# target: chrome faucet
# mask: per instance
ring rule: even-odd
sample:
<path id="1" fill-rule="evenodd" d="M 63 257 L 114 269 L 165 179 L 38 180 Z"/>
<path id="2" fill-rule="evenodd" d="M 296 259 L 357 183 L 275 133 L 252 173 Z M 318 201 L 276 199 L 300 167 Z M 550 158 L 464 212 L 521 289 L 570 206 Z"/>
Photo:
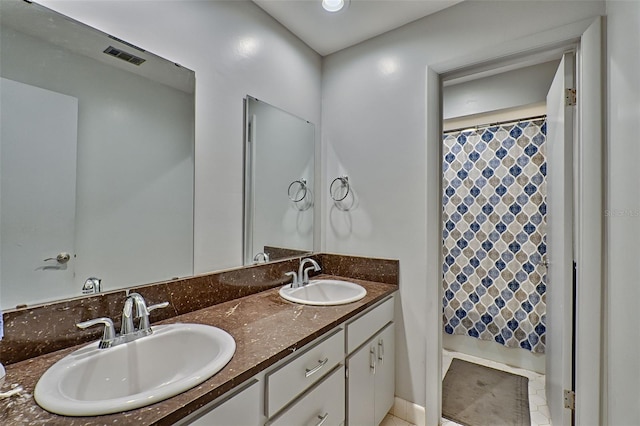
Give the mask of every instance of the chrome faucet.
<path id="1" fill-rule="evenodd" d="M 99 344 L 100 349 L 112 347 L 124 343 L 130 342 L 142 337 L 146 336 L 152 333 L 149 321 L 149 313 L 155 309 L 162 308 L 169 306 L 169 302 L 164 302 L 147 307 L 144 299 L 139 293 L 132 293 L 126 298 L 122 314 L 121 334 L 116 335 L 113 322 L 110 318 L 102 317 L 76 324 L 76 326 L 82 329 L 101 324 L 105 326 L 102 338 Z M 134 324 L 133 318 L 139 319 L 137 330 Z M 133 313 L 135 307 L 135 317 Z"/>
<path id="2" fill-rule="evenodd" d="M 320 271 L 321 269 L 318 263 L 314 260 L 310 258 L 306 258 L 301 260 L 298 273 L 300 285 L 303 286 L 309 284 L 309 271 L 313 269 L 316 272 Z M 311 263 L 312 267 L 304 268 L 305 263 Z"/>
<path id="3" fill-rule="evenodd" d="M 267 263 L 270 261 L 270 257 L 268 253 L 264 252 L 260 252 L 256 254 L 253 259 L 254 263 Z"/>
<path id="4" fill-rule="evenodd" d="M 308 258 L 304 258 L 306 259 L 301 259 L 299 267 L 298 272 L 292 271 L 284 274 L 288 276 L 292 276 L 292 280 L 291 287 L 294 288 L 300 287 L 309 284 L 309 271 L 313 270 L 316 272 L 320 271 L 321 269 L 318 263 L 314 259 Z M 308 263 L 312 263 L 312 266 L 307 268 L 303 267 Z"/>
<path id="5" fill-rule="evenodd" d="M 146 334 L 150 334 L 149 313 L 155 309 L 167 307 L 169 303 L 165 302 L 147 307 L 144 299 L 139 293 L 131 293 L 125 302 L 122 315 L 121 335 L 126 335 L 137 332 Z M 135 318 L 139 318 L 138 329 L 136 330 L 133 323 L 133 309 L 135 306 L 136 313 Z"/>
<path id="6" fill-rule="evenodd" d="M 101 279 L 94 277 L 89 277 L 91 278 L 87 278 L 81 290 L 83 295 L 84 294 L 91 294 L 100 293 L 101 291 Z"/>

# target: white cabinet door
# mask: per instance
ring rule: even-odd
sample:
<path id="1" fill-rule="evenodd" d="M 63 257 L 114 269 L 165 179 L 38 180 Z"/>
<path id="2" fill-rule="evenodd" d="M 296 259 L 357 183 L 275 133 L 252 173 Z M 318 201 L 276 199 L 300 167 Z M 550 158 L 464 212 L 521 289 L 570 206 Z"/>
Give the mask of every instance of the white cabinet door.
<path id="1" fill-rule="evenodd" d="M 260 417 L 259 401 L 261 396 L 260 387 L 260 382 L 256 381 L 221 402 L 214 403 L 214 408 L 205 414 L 198 417 L 193 421 L 186 423 L 192 426 L 213 426 L 217 425 L 224 426 L 256 426 L 260 424 L 261 415 Z"/>
<path id="2" fill-rule="evenodd" d="M 389 323 L 385 328 L 369 340 L 359 349 L 348 358 L 347 363 L 348 370 L 347 387 L 348 399 L 347 403 L 348 407 L 347 415 L 348 419 L 348 425 L 359 426 L 376 425 L 380 424 L 393 404 L 395 390 L 394 323 Z"/>
<path id="3" fill-rule="evenodd" d="M 374 404 L 375 392 L 374 394 L 375 382 L 375 377 L 374 372 L 377 362 L 376 347 L 369 341 L 347 359 L 348 376 L 347 380 L 348 398 L 347 402 L 348 406 L 347 413 L 348 420 L 347 425 L 359 426 L 373 425 L 375 421 Z"/>
<path id="4" fill-rule="evenodd" d="M 394 402 L 395 386 L 395 341 L 394 324 L 391 323 L 373 339 L 377 347 L 377 364 L 375 374 L 375 401 L 374 405 L 375 417 L 375 425 L 379 425 L 391 408 Z"/>

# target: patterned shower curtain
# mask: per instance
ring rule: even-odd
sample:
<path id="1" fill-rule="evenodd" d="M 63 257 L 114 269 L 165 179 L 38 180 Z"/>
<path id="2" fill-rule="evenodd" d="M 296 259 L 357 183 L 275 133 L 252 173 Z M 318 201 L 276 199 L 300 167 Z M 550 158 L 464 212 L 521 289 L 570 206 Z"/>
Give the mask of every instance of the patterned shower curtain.
<path id="1" fill-rule="evenodd" d="M 449 334 L 460 334 L 497 342 L 508 347 L 517 347 L 543 354 L 545 346 L 545 314 L 546 268 L 540 263 L 546 252 L 546 118 L 541 118 L 498 125 L 492 127 L 446 133 L 443 137 L 443 188 L 444 296 L 443 301 L 444 331 Z"/>

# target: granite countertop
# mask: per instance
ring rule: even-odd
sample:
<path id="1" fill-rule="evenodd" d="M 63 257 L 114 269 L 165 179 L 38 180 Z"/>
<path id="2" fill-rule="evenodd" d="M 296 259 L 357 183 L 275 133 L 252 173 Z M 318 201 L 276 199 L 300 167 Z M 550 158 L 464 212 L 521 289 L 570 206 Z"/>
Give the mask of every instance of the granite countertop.
<path id="1" fill-rule="evenodd" d="M 362 300 L 344 305 L 319 307 L 290 303 L 280 297 L 276 288 L 171 318 L 157 324 L 184 323 L 199 323 L 219 327 L 232 335 L 236 342 L 236 351 L 232 359 L 220 372 L 201 384 L 179 395 L 146 407 L 116 414 L 91 417 L 68 417 L 52 414 L 39 407 L 33 399 L 33 391 L 40 376 L 55 362 L 82 346 L 76 346 L 9 365 L 2 391 L 8 390 L 11 384 L 18 383 L 25 389 L 18 395 L 0 401 L 0 425 L 105 425 L 109 424 L 170 425 L 220 396 L 336 326 L 396 291 L 399 286 L 342 277 L 366 287 L 367 294 Z M 342 278 L 322 274 L 321 278 Z"/>

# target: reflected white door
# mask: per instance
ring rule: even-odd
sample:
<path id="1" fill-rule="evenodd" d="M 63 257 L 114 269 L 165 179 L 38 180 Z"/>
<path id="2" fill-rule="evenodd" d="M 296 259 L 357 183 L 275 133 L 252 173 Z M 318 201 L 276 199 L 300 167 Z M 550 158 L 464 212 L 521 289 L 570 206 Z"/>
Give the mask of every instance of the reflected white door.
<path id="1" fill-rule="evenodd" d="M 0 152 L 0 238 L 1 242 L 0 285 L 0 307 L 6 309 L 21 304 L 58 299 L 60 294 L 68 295 L 73 294 L 73 263 L 76 184 L 76 163 L 78 100 L 73 97 L 2 78 L 0 82 L 0 111 L 1 115 Z M 71 253 L 71 260 L 63 264 L 55 260 L 44 260 L 65 252 Z"/>
<path id="2" fill-rule="evenodd" d="M 547 304 L 546 323 L 547 330 L 546 351 L 546 394 L 553 425 L 570 425 L 572 421 L 572 412 L 564 407 L 564 389 L 572 390 L 573 341 L 573 144 L 574 106 L 568 104 L 565 100 L 567 89 L 574 89 L 575 57 L 573 53 L 566 53 L 561 61 L 547 96 L 547 159 L 548 163 L 547 180 L 547 251 L 548 261 L 546 299 Z"/>

